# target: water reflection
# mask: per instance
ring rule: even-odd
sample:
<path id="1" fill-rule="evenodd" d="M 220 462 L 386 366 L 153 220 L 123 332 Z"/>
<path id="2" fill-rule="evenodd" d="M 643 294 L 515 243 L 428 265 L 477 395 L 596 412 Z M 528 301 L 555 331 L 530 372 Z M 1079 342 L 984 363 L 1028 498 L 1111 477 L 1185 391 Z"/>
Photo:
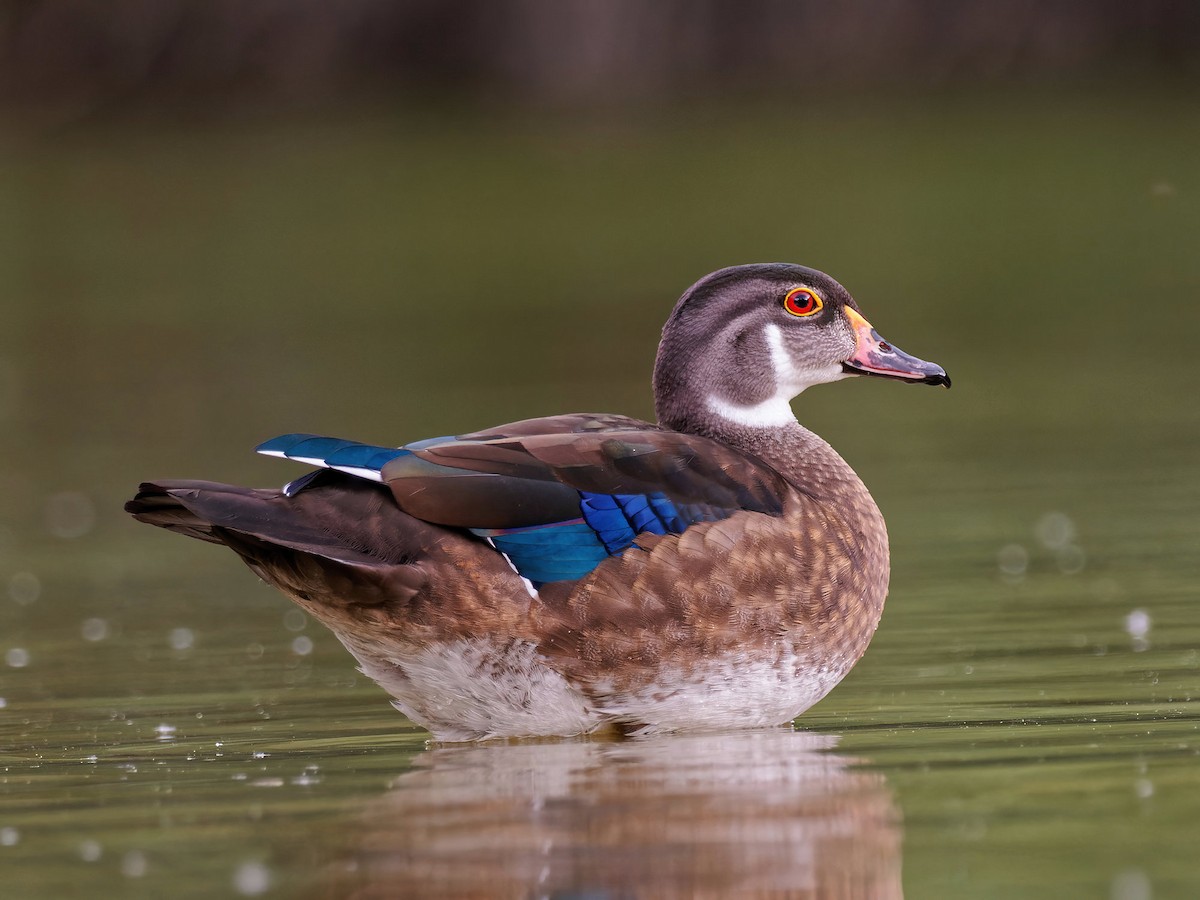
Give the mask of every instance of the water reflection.
<path id="1" fill-rule="evenodd" d="M 893 898 L 902 896 L 899 811 L 882 775 L 855 767 L 860 761 L 828 752 L 837 738 L 782 730 L 734 734 L 660 737 L 626 742 L 574 742 L 439 748 L 419 756 L 389 792 L 365 808 L 326 884 L 330 897 L 756 897 L 760 896 Z"/>

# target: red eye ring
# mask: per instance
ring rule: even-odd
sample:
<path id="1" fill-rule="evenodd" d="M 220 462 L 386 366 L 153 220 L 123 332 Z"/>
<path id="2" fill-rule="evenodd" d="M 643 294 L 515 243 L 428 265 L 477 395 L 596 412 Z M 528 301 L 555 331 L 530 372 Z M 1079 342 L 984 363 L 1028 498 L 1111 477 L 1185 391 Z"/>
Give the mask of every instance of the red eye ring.
<path id="1" fill-rule="evenodd" d="M 791 315 L 799 317 L 808 317 L 814 315 L 822 309 L 823 303 L 819 296 L 809 288 L 797 288 L 788 292 L 783 301 L 783 308 Z"/>

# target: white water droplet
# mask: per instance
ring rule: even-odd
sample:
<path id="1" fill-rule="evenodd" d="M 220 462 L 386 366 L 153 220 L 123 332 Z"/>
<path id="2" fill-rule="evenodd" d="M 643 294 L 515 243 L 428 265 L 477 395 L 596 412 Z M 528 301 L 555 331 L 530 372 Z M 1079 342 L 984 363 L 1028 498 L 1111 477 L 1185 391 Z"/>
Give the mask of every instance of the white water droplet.
<path id="1" fill-rule="evenodd" d="M 1150 630 L 1152 622 L 1150 615 L 1146 610 L 1138 608 L 1129 612 L 1125 618 L 1125 629 L 1131 637 L 1139 638 L 1143 638 L 1147 636 Z"/>
<path id="2" fill-rule="evenodd" d="M 1035 528 L 1036 537 L 1044 548 L 1055 550 L 1065 547 L 1073 541 L 1076 535 L 1076 528 L 1070 517 L 1061 512 L 1049 512 L 1041 517 Z"/>
<path id="3" fill-rule="evenodd" d="M 121 871 L 126 877 L 135 878 L 143 877 L 146 873 L 148 869 L 148 861 L 143 851 L 133 850 L 128 852 L 123 856 L 121 864 Z"/>
<path id="4" fill-rule="evenodd" d="M 81 859 L 86 862 L 95 862 L 102 858 L 103 852 L 102 845 L 97 841 L 88 839 L 81 842 L 78 847 L 78 852 Z"/>
<path id="5" fill-rule="evenodd" d="M 269 889 L 272 879 L 270 870 L 263 863 L 256 861 L 248 861 L 239 866 L 233 875 L 233 886 L 238 893 L 244 896 L 256 896 L 265 892 Z"/>
<path id="6" fill-rule="evenodd" d="M 1130 869 L 1119 873 L 1113 877 L 1110 887 L 1110 894 L 1111 900 L 1152 900 L 1153 894 L 1152 885 L 1148 876 L 1142 870 Z"/>
<path id="7" fill-rule="evenodd" d="M 292 641 L 291 648 L 293 653 L 303 656 L 311 653 L 313 649 L 313 641 L 305 635 L 299 635 Z"/>
<path id="8" fill-rule="evenodd" d="M 52 495 L 47 501 L 45 508 L 45 516 L 48 529 L 55 536 L 67 539 L 78 538 L 88 533 L 94 526 L 96 519 L 95 507 L 90 498 L 79 492 L 66 491 Z"/>
<path id="9" fill-rule="evenodd" d="M 13 574 L 9 580 L 8 590 L 11 599 L 22 605 L 30 605 L 39 598 L 41 591 L 40 579 L 33 572 L 21 571 Z"/>
<path id="10" fill-rule="evenodd" d="M 13 668 L 22 668 L 28 665 L 31 658 L 29 653 L 25 648 L 15 647 L 6 651 L 5 656 L 5 661 L 7 665 Z"/>
<path id="11" fill-rule="evenodd" d="M 18 829 L 10 826 L 0 828 L 0 846 L 9 847 L 16 846 L 20 840 L 20 833 Z"/>
<path id="12" fill-rule="evenodd" d="M 1063 574 L 1073 575 L 1082 572 L 1086 563 L 1086 555 L 1081 548 L 1073 544 L 1067 544 L 1058 549 L 1056 555 L 1056 562 L 1059 569 Z"/>
<path id="13" fill-rule="evenodd" d="M 186 650 L 193 647 L 195 638 L 194 633 L 190 628 L 182 627 L 173 629 L 169 634 L 168 639 L 169 643 L 172 648 L 178 651 Z"/>
<path id="14" fill-rule="evenodd" d="M 1029 556 L 1024 546 L 1017 544 L 1010 544 L 1003 547 L 998 551 L 997 560 L 1001 574 L 1007 578 L 1016 580 L 1024 576 L 1028 568 Z"/>
<path id="15" fill-rule="evenodd" d="M 109 627 L 107 621 L 101 618 L 95 617 L 86 619 L 82 624 L 81 629 L 82 637 L 89 642 L 96 642 L 101 641 L 108 637 L 109 631 Z"/>

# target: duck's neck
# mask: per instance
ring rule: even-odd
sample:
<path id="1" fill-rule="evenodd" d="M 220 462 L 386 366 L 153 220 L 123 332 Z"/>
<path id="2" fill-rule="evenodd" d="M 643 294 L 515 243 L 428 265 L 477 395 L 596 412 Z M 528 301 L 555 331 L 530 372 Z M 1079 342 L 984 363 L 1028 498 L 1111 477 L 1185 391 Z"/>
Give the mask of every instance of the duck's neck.
<path id="1" fill-rule="evenodd" d="M 828 443 L 794 419 L 789 423 L 768 428 L 748 428 L 736 425 L 722 427 L 724 423 L 710 424 L 702 429 L 692 429 L 753 455 L 767 463 L 803 493 L 820 501 L 836 501 L 849 495 L 868 495 L 865 486 L 856 473 Z"/>
<path id="2" fill-rule="evenodd" d="M 672 415 L 670 407 L 659 409 L 659 424 L 673 430 L 705 436 L 753 455 L 769 465 L 801 492 L 821 502 L 837 502 L 850 497 L 865 496 L 876 516 L 878 511 L 860 478 L 830 445 L 791 416 L 786 417 L 786 421 L 766 427 L 755 427 L 714 416 Z"/>

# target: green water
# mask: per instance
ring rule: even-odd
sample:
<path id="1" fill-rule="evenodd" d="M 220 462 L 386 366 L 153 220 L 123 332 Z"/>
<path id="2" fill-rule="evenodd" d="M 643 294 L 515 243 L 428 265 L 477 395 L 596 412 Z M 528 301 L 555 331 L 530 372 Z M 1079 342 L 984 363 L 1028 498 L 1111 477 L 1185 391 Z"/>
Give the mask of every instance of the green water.
<path id="1" fill-rule="evenodd" d="M 857 105 L 692 108 L 631 121 L 351 111 L 323 121 L 204 125 L 138 121 L 6 140 L 0 159 L 0 861 L 5 897 L 182 896 L 806 896 L 1184 898 L 1200 886 L 1194 839 L 1200 808 L 1200 470 L 1195 337 L 1200 320 L 1200 108 L 1191 97 L 1146 91 L 969 97 Z M 801 419 L 831 441 L 862 474 L 890 522 L 894 579 L 882 626 L 867 656 L 843 684 L 787 732 L 491 747 L 429 748 L 334 641 L 219 549 L 136 525 L 119 508 L 142 477 L 187 475 L 269 486 L 303 470 L 249 453 L 261 438 L 302 429 L 389 443 L 574 409 L 651 416 L 648 378 L 659 326 L 682 288 L 719 265 L 770 259 L 799 261 L 834 273 L 886 338 L 951 372 L 952 392 L 860 380 L 812 390 L 795 404 Z"/>

